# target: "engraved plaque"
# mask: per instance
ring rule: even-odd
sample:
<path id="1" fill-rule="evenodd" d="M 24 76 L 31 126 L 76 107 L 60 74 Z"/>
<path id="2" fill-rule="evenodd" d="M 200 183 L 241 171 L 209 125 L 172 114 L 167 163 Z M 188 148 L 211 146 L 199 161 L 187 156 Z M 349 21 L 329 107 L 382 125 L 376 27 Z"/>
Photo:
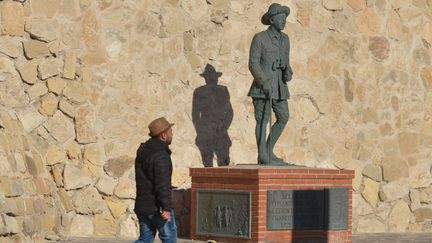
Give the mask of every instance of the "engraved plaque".
<path id="1" fill-rule="evenodd" d="M 348 206 L 349 208 L 348 188 L 332 188 L 325 190 L 326 194 L 325 196 L 326 200 L 326 216 L 325 214 L 326 222 L 326 229 L 333 230 L 344 230 L 348 229 Z"/>
<path id="2" fill-rule="evenodd" d="M 267 230 L 303 229 L 305 230 L 310 229 L 319 230 L 324 228 L 324 191 L 320 190 L 298 190 L 294 191 L 290 190 L 280 190 L 276 191 L 268 191 L 267 196 Z"/>
<path id="3" fill-rule="evenodd" d="M 196 235 L 208 235 L 230 237 L 243 238 L 250 239 L 251 235 L 251 192 L 246 192 L 228 191 L 207 190 L 205 191 L 197 191 L 197 204 Z"/>

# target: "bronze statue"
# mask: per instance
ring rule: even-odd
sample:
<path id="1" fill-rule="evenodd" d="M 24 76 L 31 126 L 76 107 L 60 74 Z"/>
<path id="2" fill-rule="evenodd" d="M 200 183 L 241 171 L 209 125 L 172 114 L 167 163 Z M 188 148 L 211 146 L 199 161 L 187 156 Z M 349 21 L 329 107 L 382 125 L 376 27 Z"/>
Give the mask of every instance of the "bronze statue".
<path id="1" fill-rule="evenodd" d="M 260 21 L 265 25 L 269 25 L 268 29 L 256 34 L 253 39 L 250 50 L 249 67 L 254 79 L 248 95 L 252 97 L 255 112 L 256 128 L 255 130 L 258 149 L 258 163 L 272 165 L 285 165 L 282 159 L 277 157 L 273 151 L 276 142 L 279 138 L 289 118 L 288 102 L 287 101 L 290 95 L 288 89 L 287 84 L 292 78 L 293 72 L 289 62 L 290 44 L 288 36 L 282 32 L 286 24 L 286 19 L 290 12 L 289 8 L 273 2 Z M 266 126 L 270 120 L 271 128 L 268 138 L 266 140 Z M 276 122 L 271 124 L 271 112 L 272 108 L 276 118 Z"/>

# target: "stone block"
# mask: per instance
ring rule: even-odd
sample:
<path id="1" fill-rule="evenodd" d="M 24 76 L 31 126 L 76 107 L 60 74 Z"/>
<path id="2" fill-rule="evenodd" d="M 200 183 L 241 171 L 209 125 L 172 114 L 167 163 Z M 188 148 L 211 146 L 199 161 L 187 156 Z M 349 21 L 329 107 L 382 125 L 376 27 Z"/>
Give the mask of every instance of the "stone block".
<path id="1" fill-rule="evenodd" d="M 59 111 L 57 111 L 52 117 L 48 119 L 48 121 L 44 123 L 44 126 L 47 130 L 54 138 L 56 140 L 60 143 L 63 143 L 75 137 L 75 130 L 74 125 L 70 120 L 70 118 L 69 118 L 64 115 Z"/>
<path id="2" fill-rule="evenodd" d="M 135 199 L 136 197 L 136 182 L 129 179 L 124 178 L 120 178 L 118 184 L 115 188 L 114 191 L 114 195 L 122 199 Z"/>
<path id="3" fill-rule="evenodd" d="M 52 93 L 48 93 L 47 95 L 42 98 L 41 103 L 38 110 L 41 114 L 46 116 L 50 116 L 54 115 L 57 110 L 58 105 L 58 101 L 56 96 Z"/>
<path id="4" fill-rule="evenodd" d="M 46 164 L 51 166 L 56 164 L 63 163 L 66 161 L 66 153 L 59 147 L 55 145 L 50 145 L 46 154 L 45 158 Z"/>
<path id="5" fill-rule="evenodd" d="M 76 81 L 72 81 L 68 83 L 66 87 L 63 91 L 63 95 L 70 101 L 74 103 L 79 103 L 77 104 L 83 103 L 89 98 L 89 94 L 87 88 L 80 82 Z"/>
<path id="6" fill-rule="evenodd" d="M 42 96 L 43 96 L 48 93 L 48 90 L 45 84 L 43 83 L 38 83 L 30 87 L 27 91 L 27 93 L 31 101 L 32 101 Z"/>
<path id="7" fill-rule="evenodd" d="M 390 48 L 390 44 L 386 37 L 370 37 L 369 40 L 369 50 L 372 52 L 374 59 L 381 62 L 388 58 L 389 58 Z"/>
<path id="8" fill-rule="evenodd" d="M 112 215 L 115 219 L 117 219 L 125 213 L 127 209 L 127 205 L 122 202 L 119 200 L 111 199 L 107 199 L 106 202 L 109 209 Z"/>
<path id="9" fill-rule="evenodd" d="M 75 125 L 76 129 L 77 141 L 82 144 L 84 144 L 93 143 L 97 141 L 97 131 L 95 126 L 96 124 L 96 114 L 94 109 L 93 106 L 87 105 L 88 106 L 83 106 L 78 109 L 75 114 Z"/>
<path id="10" fill-rule="evenodd" d="M 32 38 L 46 42 L 51 42 L 57 39 L 59 30 L 58 29 L 59 27 L 57 21 L 53 20 L 41 19 L 31 19 L 27 21 L 26 20 L 25 29 L 28 32 Z"/>
<path id="11" fill-rule="evenodd" d="M 17 58 L 22 52 L 21 48 L 14 40 L 14 39 L 7 37 L 0 37 L 0 53 L 2 53 L 12 58 Z"/>
<path id="12" fill-rule="evenodd" d="M 95 188 L 90 186 L 76 192 L 72 200 L 74 206 L 77 213 L 89 215 L 87 214 L 99 214 L 104 212 L 108 209 L 105 202 Z"/>
<path id="13" fill-rule="evenodd" d="M 77 142 L 73 141 L 71 141 L 66 147 L 66 152 L 69 159 L 74 160 L 81 160 L 82 158 L 81 150 L 80 146 Z"/>
<path id="14" fill-rule="evenodd" d="M 32 179 L 27 179 L 23 180 L 17 180 L 17 183 L 22 187 L 23 193 L 23 195 L 29 196 L 33 196 L 37 195 L 38 192 L 37 191 L 36 186 L 33 181 Z"/>
<path id="15" fill-rule="evenodd" d="M 422 222 L 431 221 L 432 219 L 432 208 L 420 208 L 416 210 L 415 209 L 414 214 L 416 222 Z"/>
<path id="16" fill-rule="evenodd" d="M 74 166 L 75 165 L 66 164 L 64 170 L 63 174 L 64 178 L 64 185 L 66 190 L 70 190 L 82 188 L 92 183 L 92 179 L 91 177 L 84 174 L 81 168 Z"/>
<path id="17" fill-rule="evenodd" d="M 68 193 L 62 188 L 60 188 L 58 192 L 58 194 L 60 198 L 60 200 L 63 206 L 67 213 L 74 210 L 74 206 L 70 197 Z"/>
<path id="18" fill-rule="evenodd" d="M 31 59 L 41 57 L 45 57 L 50 55 L 50 51 L 48 47 L 48 44 L 37 40 L 28 40 L 30 41 L 25 41 L 23 42 L 24 52 L 27 58 Z"/>
<path id="19" fill-rule="evenodd" d="M 51 195 L 51 189 L 49 185 L 45 179 L 41 177 L 38 177 L 34 179 L 34 183 L 36 187 L 37 191 L 38 194 L 43 195 Z"/>
<path id="20" fill-rule="evenodd" d="M 75 77 L 76 69 L 76 65 L 77 57 L 75 51 L 66 51 L 64 58 L 63 75 L 64 78 L 69 79 L 74 79 Z"/>
<path id="21" fill-rule="evenodd" d="M 430 170 L 431 170 L 431 166 L 429 162 L 421 162 L 423 163 L 418 163 L 414 166 L 409 167 L 409 172 L 410 182 L 411 188 L 426 188 L 432 184 L 432 176 Z"/>
<path id="22" fill-rule="evenodd" d="M 432 187 L 427 187 L 429 188 L 426 188 L 421 191 L 419 197 L 420 195 L 420 202 L 424 204 L 432 204 Z"/>
<path id="23" fill-rule="evenodd" d="M 128 171 L 133 168 L 135 160 L 133 158 L 126 156 L 110 159 L 104 164 L 104 169 L 106 173 L 112 177 L 117 178 L 124 176 L 124 174 Z"/>
<path id="24" fill-rule="evenodd" d="M 105 160 L 104 155 L 104 150 L 102 146 L 98 144 L 90 144 L 85 147 L 83 157 L 84 167 L 86 167 L 93 176 L 99 176 L 101 171 L 102 164 L 103 164 Z"/>
<path id="25" fill-rule="evenodd" d="M 421 76 L 423 81 L 424 87 L 428 90 L 432 90 L 432 72 L 427 68 L 423 68 L 421 72 Z"/>
<path id="26" fill-rule="evenodd" d="M 380 220 L 374 216 L 367 216 L 359 219 L 356 231 L 360 233 L 381 233 L 386 231 L 386 225 Z"/>
<path id="27" fill-rule="evenodd" d="M 37 80 L 38 80 L 37 75 L 37 65 L 39 65 L 35 62 L 33 62 L 29 61 L 31 62 L 26 62 L 23 64 L 17 67 L 17 69 L 20 75 L 22 80 L 28 84 L 32 84 L 30 85 L 36 84 Z"/>
<path id="28" fill-rule="evenodd" d="M 330 11 L 332 11 L 343 10 L 344 2 L 343 0 L 323 0 L 322 3 L 323 7 Z"/>
<path id="29" fill-rule="evenodd" d="M 41 61 L 38 66 L 38 77 L 43 80 L 45 80 L 48 78 L 58 75 L 60 72 L 62 64 L 61 60 L 54 58 L 46 58 Z"/>
<path id="30" fill-rule="evenodd" d="M 36 176 L 41 173 L 45 172 L 45 170 L 42 159 L 41 158 L 37 152 L 33 151 L 26 153 L 25 157 L 26 165 L 28 171 L 31 175 Z"/>
<path id="31" fill-rule="evenodd" d="M 51 173 L 53 177 L 55 183 L 58 188 L 63 187 L 64 187 L 63 180 L 63 175 L 62 177 L 63 171 L 63 165 L 56 165 L 51 168 Z"/>
<path id="32" fill-rule="evenodd" d="M 409 181 L 406 177 L 405 179 L 401 179 L 394 181 L 382 186 L 382 192 L 381 190 L 382 195 L 380 195 L 384 201 L 388 202 L 397 200 L 409 195 L 410 189 Z"/>
<path id="33" fill-rule="evenodd" d="M 367 1 L 365 0 L 347 0 L 347 4 L 356 12 L 360 11 L 366 8 L 367 4 L 366 5 Z"/>
<path id="34" fill-rule="evenodd" d="M 59 108 L 63 113 L 72 118 L 74 118 L 76 114 L 76 110 L 73 105 L 69 103 L 66 99 L 61 99 L 59 103 Z"/>
<path id="35" fill-rule="evenodd" d="M 61 1 L 57 0 L 34 0 L 30 1 L 30 8 L 33 16 L 38 17 L 45 17 L 52 18 L 57 13 Z"/>
<path id="36" fill-rule="evenodd" d="M 405 160 L 395 157 L 385 157 L 384 159 L 383 157 L 382 165 L 383 177 L 385 181 L 394 181 L 403 178 L 409 177 L 409 173 L 408 166 Z"/>
<path id="37" fill-rule="evenodd" d="M 23 230 L 26 235 L 32 235 L 37 232 L 39 232 L 42 228 L 42 222 L 40 221 L 40 217 L 36 216 L 28 216 L 30 217 L 26 217 L 23 222 Z"/>
<path id="38" fill-rule="evenodd" d="M 11 234 L 18 234 L 20 231 L 17 220 L 13 217 L 11 217 L 7 215 L 1 215 L 1 217 L 0 221 L 3 220 L 4 224 L 4 231 L 2 234 L 2 235 Z"/>
<path id="39" fill-rule="evenodd" d="M 94 217 L 93 223 L 95 227 L 94 231 L 94 235 L 99 236 L 115 236 L 117 231 L 117 226 L 115 220 L 111 215 L 99 214 Z"/>
<path id="40" fill-rule="evenodd" d="M 59 14 L 64 16 L 70 19 L 80 18 L 81 16 L 81 12 L 80 3 L 84 1 L 76 0 L 71 0 L 69 1 L 62 1 L 58 12 Z"/>
<path id="41" fill-rule="evenodd" d="M 378 182 L 382 181 L 382 174 L 381 167 L 373 164 L 366 165 L 362 172 L 363 175 L 368 177 Z"/>
<path id="42" fill-rule="evenodd" d="M 57 78 L 52 78 L 47 80 L 47 85 L 49 92 L 51 92 L 57 95 L 60 95 L 62 92 L 66 85 L 66 81 L 61 78 L 59 78 L 55 77 Z"/>
<path id="43" fill-rule="evenodd" d="M 222 9 L 226 9 L 230 8 L 230 4 L 231 0 L 206 0 L 208 4 L 209 4 L 216 8 Z"/>
<path id="44" fill-rule="evenodd" d="M 25 17 L 23 5 L 21 3 L 13 1 L 3 1 L 0 6 L 1 10 L 1 33 L 5 35 L 18 36 L 24 36 L 24 31 Z"/>
<path id="45" fill-rule="evenodd" d="M 400 133 L 398 137 L 399 139 L 399 145 L 402 156 L 403 155 L 417 154 L 418 152 L 419 138 L 417 133 L 405 132 L 401 133 Z"/>
<path id="46" fill-rule="evenodd" d="M 129 215 L 125 216 L 124 216 L 120 219 L 119 226 L 120 227 L 119 231 L 119 235 L 120 237 L 129 238 L 138 238 L 139 234 L 138 233 L 138 227 L 136 222 L 130 213 Z"/>
<path id="47" fill-rule="evenodd" d="M 72 220 L 70 228 L 70 236 L 73 237 L 88 237 L 93 236 L 94 230 L 93 222 L 89 216 L 77 214 Z"/>
<path id="48" fill-rule="evenodd" d="M 104 195 L 109 196 L 113 195 L 114 191 L 114 187 L 117 185 L 117 181 L 112 178 L 108 176 L 102 176 L 100 178 L 95 186 L 98 190 L 98 191 Z"/>
<path id="49" fill-rule="evenodd" d="M 411 213 L 410 208 L 409 208 L 407 203 L 402 200 L 400 200 L 394 205 L 389 217 L 388 223 L 390 232 L 405 232 L 410 222 Z"/>
<path id="50" fill-rule="evenodd" d="M 0 57 L 0 82 L 2 82 L 10 80 L 16 78 L 18 74 L 15 68 L 14 63 L 13 61 L 8 58 L 4 57 Z"/>
<path id="51" fill-rule="evenodd" d="M 357 28 L 360 33 L 369 34 L 374 34 L 379 32 L 380 30 L 380 20 L 378 15 L 374 9 L 375 8 L 367 8 L 367 9 L 361 12 L 361 14 L 355 17 L 355 21 Z"/>

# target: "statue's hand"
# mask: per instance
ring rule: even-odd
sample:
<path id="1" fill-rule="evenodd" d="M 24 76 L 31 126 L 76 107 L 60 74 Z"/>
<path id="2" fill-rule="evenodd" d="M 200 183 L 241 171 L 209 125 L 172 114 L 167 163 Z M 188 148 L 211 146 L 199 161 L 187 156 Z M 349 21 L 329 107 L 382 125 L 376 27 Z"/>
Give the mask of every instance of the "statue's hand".
<path id="1" fill-rule="evenodd" d="M 271 88 L 270 84 L 270 80 L 267 80 L 263 83 L 262 88 L 262 89 L 265 95 L 268 95 L 270 92 Z"/>
<path id="2" fill-rule="evenodd" d="M 283 80 L 286 82 L 288 82 L 292 80 L 292 73 L 288 71 L 287 70 L 284 74 Z"/>

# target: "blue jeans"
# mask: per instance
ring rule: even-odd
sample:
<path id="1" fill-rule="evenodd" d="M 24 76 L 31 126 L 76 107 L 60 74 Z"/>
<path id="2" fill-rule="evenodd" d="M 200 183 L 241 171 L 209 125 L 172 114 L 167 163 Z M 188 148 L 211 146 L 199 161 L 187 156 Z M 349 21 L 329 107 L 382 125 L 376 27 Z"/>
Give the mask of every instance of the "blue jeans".
<path id="1" fill-rule="evenodd" d="M 157 230 L 159 234 L 159 237 L 163 243 L 176 243 L 177 237 L 177 228 L 175 223 L 174 210 L 171 210 L 171 215 L 170 222 L 164 220 L 159 212 L 157 212 L 152 215 L 140 215 L 139 217 L 140 235 L 138 240 L 133 243 L 153 243 Z"/>

